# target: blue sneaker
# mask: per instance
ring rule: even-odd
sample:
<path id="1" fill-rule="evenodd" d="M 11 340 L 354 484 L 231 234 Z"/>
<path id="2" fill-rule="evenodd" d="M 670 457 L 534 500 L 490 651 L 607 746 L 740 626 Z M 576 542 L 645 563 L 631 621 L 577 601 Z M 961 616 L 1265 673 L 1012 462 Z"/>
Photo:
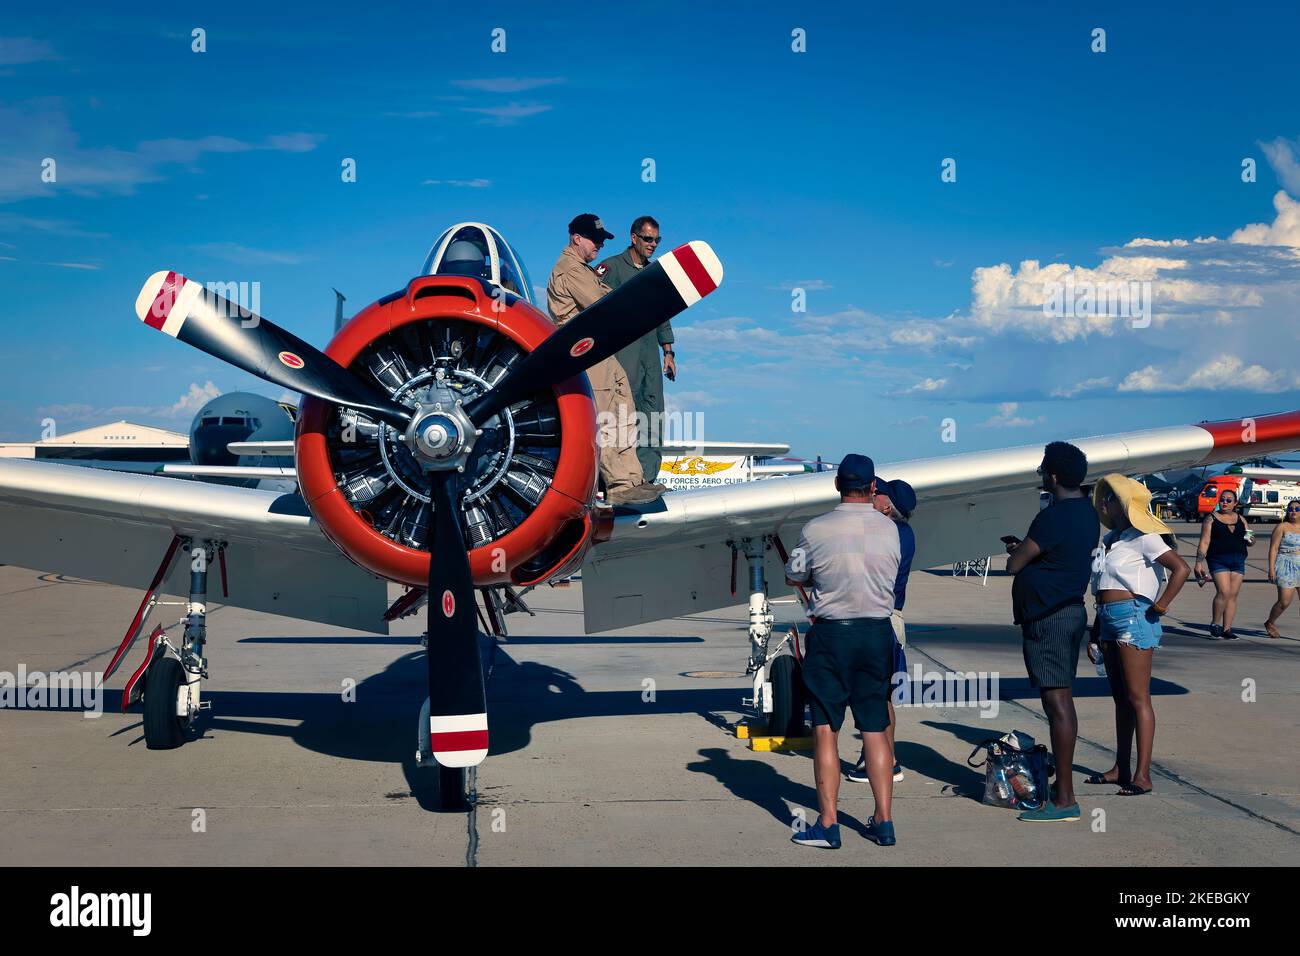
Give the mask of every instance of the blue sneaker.
<path id="1" fill-rule="evenodd" d="M 839 823 L 828 826 L 822 826 L 819 815 L 812 825 L 792 835 L 791 842 L 799 845 L 820 848 L 839 849 L 841 844 Z"/>
<path id="2" fill-rule="evenodd" d="M 866 829 L 866 837 L 881 846 L 892 846 L 896 844 L 896 840 L 894 828 L 892 821 L 875 822 L 873 815 L 868 821 Z"/>

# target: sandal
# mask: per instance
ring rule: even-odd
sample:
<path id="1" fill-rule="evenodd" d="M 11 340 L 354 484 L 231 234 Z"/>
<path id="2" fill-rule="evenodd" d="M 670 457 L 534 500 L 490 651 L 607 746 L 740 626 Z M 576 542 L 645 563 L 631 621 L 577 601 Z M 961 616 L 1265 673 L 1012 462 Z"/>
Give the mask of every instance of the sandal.
<path id="1" fill-rule="evenodd" d="M 1127 796 L 1136 796 L 1145 795 L 1151 793 L 1151 788 L 1144 788 L 1132 783 L 1122 785 L 1116 795 Z"/>
<path id="2" fill-rule="evenodd" d="M 1111 780 L 1106 779 L 1103 774 L 1093 774 L 1085 780 L 1085 784 L 1097 786 L 1104 785 L 1116 785 L 1120 783 L 1119 779 Z"/>

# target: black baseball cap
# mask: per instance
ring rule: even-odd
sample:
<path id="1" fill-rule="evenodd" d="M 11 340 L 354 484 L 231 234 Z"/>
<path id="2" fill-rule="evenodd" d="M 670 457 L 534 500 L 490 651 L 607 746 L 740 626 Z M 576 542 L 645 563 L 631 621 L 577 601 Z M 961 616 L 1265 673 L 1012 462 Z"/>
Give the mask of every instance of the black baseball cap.
<path id="1" fill-rule="evenodd" d="M 586 213 L 574 218 L 569 224 L 568 230 L 570 234 L 580 235 L 594 242 L 614 239 L 614 235 L 605 229 L 603 221 L 594 214 Z"/>
<path id="2" fill-rule="evenodd" d="M 875 478 L 874 463 L 870 457 L 854 453 L 845 456 L 841 461 L 838 467 L 837 476 L 841 486 L 845 488 L 868 488 Z"/>

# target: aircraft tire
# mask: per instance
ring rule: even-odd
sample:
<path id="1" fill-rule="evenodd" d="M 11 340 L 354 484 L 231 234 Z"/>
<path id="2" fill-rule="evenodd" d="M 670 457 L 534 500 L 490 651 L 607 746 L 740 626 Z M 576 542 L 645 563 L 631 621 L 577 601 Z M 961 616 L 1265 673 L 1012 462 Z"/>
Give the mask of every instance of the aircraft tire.
<path id="1" fill-rule="evenodd" d="M 143 726 L 147 749 L 153 750 L 175 749 L 184 742 L 184 720 L 176 714 L 179 689 L 185 680 L 185 674 L 179 660 L 170 656 L 161 656 L 150 665 L 145 677 Z"/>
<path id="2" fill-rule="evenodd" d="M 792 655 L 781 655 L 771 662 L 769 673 L 769 679 L 771 684 L 773 710 L 767 715 L 769 736 L 803 736 L 806 695 L 798 663 Z"/>

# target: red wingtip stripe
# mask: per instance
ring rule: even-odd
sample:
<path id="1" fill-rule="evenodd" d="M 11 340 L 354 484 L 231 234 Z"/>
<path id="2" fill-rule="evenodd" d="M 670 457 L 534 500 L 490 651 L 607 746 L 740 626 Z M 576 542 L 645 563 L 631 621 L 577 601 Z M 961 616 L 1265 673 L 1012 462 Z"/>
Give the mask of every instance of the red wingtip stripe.
<path id="1" fill-rule="evenodd" d="M 1275 451 L 1290 450 L 1300 446 L 1300 410 L 1284 413 L 1218 422 L 1197 423 L 1199 427 L 1210 433 L 1216 450 L 1235 447 L 1239 447 L 1243 454 L 1247 452 L 1263 454 Z"/>
<path id="2" fill-rule="evenodd" d="M 488 730 L 483 730 L 432 733 L 430 739 L 430 748 L 434 754 L 442 752 L 483 750 L 488 748 Z"/>
<path id="3" fill-rule="evenodd" d="M 701 297 L 706 296 L 715 290 L 717 286 L 693 249 L 687 243 L 673 250 L 673 255 Z"/>
<path id="4" fill-rule="evenodd" d="M 165 324 L 169 314 L 185 281 L 184 277 L 172 271 L 168 273 L 144 318 L 145 323 L 156 330 L 161 330 Z"/>

